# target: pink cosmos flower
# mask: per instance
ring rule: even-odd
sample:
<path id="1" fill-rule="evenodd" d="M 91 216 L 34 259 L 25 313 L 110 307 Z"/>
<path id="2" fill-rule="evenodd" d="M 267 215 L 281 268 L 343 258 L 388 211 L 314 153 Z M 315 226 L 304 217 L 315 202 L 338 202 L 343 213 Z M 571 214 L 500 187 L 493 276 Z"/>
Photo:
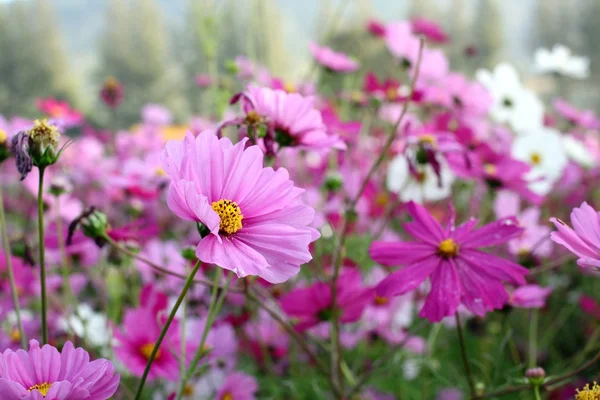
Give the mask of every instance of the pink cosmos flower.
<path id="1" fill-rule="evenodd" d="M 553 101 L 554 107 L 560 115 L 572 123 L 587 129 L 600 129 L 600 119 L 596 116 L 592 110 L 579 110 L 563 99 L 558 98 Z"/>
<path id="2" fill-rule="evenodd" d="M 319 64 L 332 71 L 337 72 L 352 72 L 358 70 L 359 66 L 358 62 L 354 61 L 345 54 L 333 51 L 332 49 L 325 46 L 321 47 L 312 41 L 309 45 L 309 49 L 312 55 Z"/>
<path id="3" fill-rule="evenodd" d="M 386 26 L 382 22 L 372 19 L 368 21 L 367 25 L 367 29 L 369 33 L 376 37 L 385 37 L 386 31 Z"/>
<path id="4" fill-rule="evenodd" d="M 30 340 L 30 351 L 19 350 L 15 352 L 9 349 L 0 354 L 0 391 L 3 400 L 105 400 L 109 398 L 116 392 L 121 377 L 115 374 L 115 369 L 111 362 L 104 359 L 100 359 L 90 362 L 89 354 L 81 348 L 76 349 L 71 342 L 66 342 L 61 353 L 54 346 L 46 345 L 40 348 L 39 343 L 35 340 Z"/>
<path id="5" fill-rule="evenodd" d="M 73 127 L 79 125 L 83 122 L 83 115 L 78 110 L 72 109 L 68 102 L 58 100 L 54 98 L 47 98 L 43 99 L 38 99 L 37 104 L 38 109 L 49 117 L 57 121 L 66 128 Z"/>
<path id="6" fill-rule="evenodd" d="M 583 202 L 579 208 L 574 208 L 571 213 L 570 217 L 574 230 L 569 227 L 562 221 L 556 218 L 551 218 L 550 221 L 555 225 L 558 230 L 551 233 L 551 239 L 556 243 L 560 244 L 579 257 L 577 264 L 582 267 L 600 268 L 600 213 L 594 210 L 587 202 Z"/>
<path id="7" fill-rule="evenodd" d="M 579 300 L 579 305 L 582 310 L 589 315 L 597 319 L 600 319 L 600 305 L 595 299 L 591 297 L 586 295 L 582 295 Z"/>
<path id="8" fill-rule="evenodd" d="M 115 348 L 115 355 L 125 366 L 130 372 L 141 377 L 165 322 L 166 318 L 164 311 L 167 306 L 167 296 L 154 290 L 149 286 L 142 288 L 140 307 L 135 309 L 130 309 L 125 312 L 122 328 L 114 330 L 114 335 L 119 344 Z M 148 379 L 164 378 L 175 382 L 179 377 L 179 362 L 175 354 L 180 354 L 180 334 L 178 322 L 174 320 L 161 346 L 158 351 L 148 375 Z"/>
<path id="9" fill-rule="evenodd" d="M 417 37 L 413 35 L 410 23 L 406 21 L 401 21 L 399 22 L 393 22 L 387 25 L 385 35 L 385 42 L 388 49 L 393 56 L 400 59 L 405 65 L 409 66 L 414 65 L 417 59 L 420 45 Z"/>
<path id="10" fill-rule="evenodd" d="M 494 102 L 490 94 L 480 83 L 475 81 L 471 82 L 466 79 L 464 75 L 456 73 L 451 73 L 441 79 L 439 83 L 427 89 L 424 95 L 424 100 L 439 104 L 456 111 L 460 113 L 476 117 L 481 117 L 486 115 Z"/>
<path id="11" fill-rule="evenodd" d="M 513 307 L 530 309 L 531 308 L 543 308 L 549 295 L 550 295 L 553 289 L 549 287 L 545 288 L 538 285 L 533 284 L 531 285 L 525 285 L 515 289 L 511 296 L 510 303 Z"/>
<path id="12" fill-rule="evenodd" d="M 455 228 L 451 222 L 444 229 L 421 205 L 411 202 L 406 206 L 414 221 L 403 225 L 407 233 L 416 238 L 417 242 L 375 242 L 371 245 L 370 254 L 375 261 L 387 266 L 404 264 L 408 266 L 393 273 L 377 286 L 376 291 L 379 296 L 389 297 L 403 294 L 413 290 L 429 277 L 431 281 L 431 290 L 419 316 L 436 323 L 445 317 L 454 315 L 458 306 L 462 304 L 475 314 L 481 316 L 490 310 L 502 308 L 509 298 L 503 284 L 504 281 L 519 285 L 525 284 L 526 269 L 512 262 L 479 250 L 477 248 L 494 246 L 504 243 L 522 233 L 523 229 L 519 227 L 515 218 L 505 218 L 476 229 L 477 220 L 472 219 Z"/>
<path id="13" fill-rule="evenodd" d="M 249 116 L 252 110 L 265 120 L 273 134 L 273 139 L 281 146 L 291 146 L 306 149 L 321 150 L 334 148 L 342 150 L 346 148 L 345 143 L 336 135 L 328 132 L 320 113 L 315 107 L 315 98 L 311 96 L 305 97 L 297 93 L 287 93 L 281 90 L 275 90 L 268 88 L 250 85 L 246 93 L 247 102 L 244 107 Z"/>
<path id="14" fill-rule="evenodd" d="M 223 385 L 219 390 L 216 396 L 216 400 L 254 400 L 259 387 L 255 378 L 249 375 L 239 372 L 234 372 L 228 376 Z"/>
<path id="15" fill-rule="evenodd" d="M 314 210 L 303 203 L 301 197 L 303 190 L 294 186 L 285 169 L 263 168 L 263 154 L 257 145 L 246 148 L 247 138 L 234 145 L 226 138 L 218 139 L 213 132 L 205 131 L 195 138 L 189 133 L 183 141 L 170 141 L 162 154 L 163 167 L 172 180 L 168 195 L 168 204 L 171 210 L 181 218 L 202 224 L 201 231 L 203 237 L 198 244 L 196 254 L 201 261 L 218 265 L 234 272 L 240 277 L 257 275 L 272 283 L 281 283 L 298 273 L 301 265 L 313 259 L 307 246 L 321 235 L 309 226 L 314 217 Z"/>
<path id="16" fill-rule="evenodd" d="M 431 42 L 443 44 L 448 42 L 449 38 L 445 31 L 441 27 L 441 26 L 434 22 L 424 18 L 413 18 L 410 22 L 412 29 L 413 34 L 421 34 L 425 36 Z"/>
<path id="17" fill-rule="evenodd" d="M 331 284 L 322 282 L 318 282 L 308 287 L 295 289 L 283 296 L 280 300 L 282 309 L 290 316 L 298 319 L 295 329 L 302 331 L 329 320 L 333 314 L 332 305 Z M 361 274 L 356 269 L 349 269 L 342 273 L 338 280 L 337 299 L 336 305 L 341 311 L 340 322 L 345 323 L 355 322 L 359 320 L 365 308 L 373 298 L 373 290 L 363 287 Z"/>

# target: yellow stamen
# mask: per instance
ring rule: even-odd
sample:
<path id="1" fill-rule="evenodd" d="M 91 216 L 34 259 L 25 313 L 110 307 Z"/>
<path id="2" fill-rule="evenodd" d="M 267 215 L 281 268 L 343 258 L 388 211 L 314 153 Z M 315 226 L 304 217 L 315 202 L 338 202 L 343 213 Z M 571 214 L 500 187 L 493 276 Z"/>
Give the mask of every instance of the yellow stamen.
<path id="1" fill-rule="evenodd" d="M 188 384 L 187 383 L 183 390 L 183 396 L 190 396 L 194 394 L 194 390 L 193 387 Z"/>
<path id="2" fill-rule="evenodd" d="M 386 192 L 382 192 L 378 194 L 375 199 L 375 203 L 380 206 L 386 206 L 389 202 L 389 197 Z"/>
<path id="3" fill-rule="evenodd" d="M 589 384 L 586 384 L 584 388 L 581 390 L 577 389 L 577 393 L 575 397 L 576 400 L 600 400 L 600 387 L 595 381 L 592 388 L 589 387 Z"/>
<path id="4" fill-rule="evenodd" d="M 254 110 L 250 110 L 246 115 L 246 121 L 251 125 L 259 123 L 262 119 L 261 115 L 257 112 Z"/>
<path id="5" fill-rule="evenodd" d="M 30 392 L 34 391 L 32 390 L 36 390 L 38 391 L 45 397 L 52 386 L 52 384 L 50 383 L 44 382 L 46 383 L 37 384 L 32 386 L 27 390 Z"/>
<path id="6" fill-rule="evenodd" d="M 458 254 L 459 250 L 459 247 L 457 243 L 452 239 L 449 238 L 444 240 L 439 244 L 438 249 L 438 254 L 443 257 L 449 258 L 450 257 L 454 257 Z"/>
<path id="7" fill-rule="evenodd" d="M 535 166 L 539 165 L 541 163 L 542 159 L 541 155 L 539 153 L 535 152 L 530 155 L 530 162 Z"/>
<path id="8" fill-rule="evenodd" d="M 150 358 L 155 345 L 154 343 L 147 343 L 143 345 L 142 345 L 140 349 L 140 352 L 143 357 L 147 360 L 151 359 Z M 155 360 L 157 360 L 160 358 L 161 354 L 160 348 L 156 353 Z"/>
<path id="9" fill-rule="evenodd" d="M 0 129 L 0 144 L 4 144 L 7 141 L 8 137 L 7 133 L 4 130 Z"/>
<path id="10" fill-rule="evenodd" d="M 435 145 L 436 143 L 436 138 L 432 135 L 427 134 L 419 137 L 420 142 L 426 144 Z"/>
<path id="11" fill-rule="evenodd" d="M 220 216 L 220 232 L 229 235 L 234 234 L 242 228 L 242 222 L 243 216 L 236 202 L 222 199 L 211 204 L 212 209 Z"/>
<path id="12" fill-rule="evenodd" d="M 155 170 L 155 174 L 160 177 L 164 177 L 168 175 L 167 174 L 165 170 L 161 167 L 159 167 Z"/>
<path id="13" fill-rule="evenodd" d="M 283 86 L 283 88 L 286 92 L 291 93 L 293 93 L 297 91 L 297 88 L 295 84 L 291 82 L 285 82 Z"/>
<path id="14" fill-rule="evenodd" d="M 225 393 L 221 398 L 221 400 L 234 400 L 234 399 L 233 395 L 229 392 Z"/>
<path id="15" fill-rule="evenodd" d="M 12 329 L 11 334 L 11 341 L 15 343 L 20 342 L 21 338 L 21 334 L 19 329 L 15 327 L 15 328 Z"/>
<path id="16" fill-rule="evenodd" d="M 35 120 L 33 128 L 29 130 L 29 135 L 33 142 L 44 145 L 52 145 L 56 147 L 58 146 L 60 138 L 60 134 L 55 126 L 48 123 L 46 119 L 40 120 Z"/>
<path id="17" fill-rule="evenodd" d="M 385 305 L 389 303 L 389 299 L 387 297 L 383 297 L 376 295 L 375 298 L 375 304 L 378 305 Z"/>
<path id="18" fill-rule="evenodd" d="M 496 175 L 497 171 L 496 165 L 490 164 L 489 163 L 484 165 L 484 170 L 486 174 L 491 175 Z"/>
<path id="19" fill-rule="evenodd" d="M 387 89 L 385 93 L 385 96 L 387 100 L 392 101 L 396 100 L 398 96 L 398 92 L 397 88 L 391 87 Z"/>

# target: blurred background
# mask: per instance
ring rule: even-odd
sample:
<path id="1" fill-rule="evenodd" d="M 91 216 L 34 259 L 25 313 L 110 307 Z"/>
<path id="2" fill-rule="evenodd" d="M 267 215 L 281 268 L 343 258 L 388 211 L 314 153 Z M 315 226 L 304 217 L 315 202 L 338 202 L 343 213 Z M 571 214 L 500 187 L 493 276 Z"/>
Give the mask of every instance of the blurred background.
<path id="1" fill-rule="evenodd" d="M 478 67 L 492 67 L 502 59 L 514 63 L 526 78 L 532 70 L 534 49 L 559 43 L 570 47 L 575 54 L 589 57 L 591 62 L 591 78 L 581 82 L 571 82 L 560 89 L 560 93 L 576 105 L 597 110 L 600 105 L 600 26 L 600 0 L 226 0 L 0 0 L 0 115 L 34 117 L 39 115 L 35 103 L 36 98 L 52 96 L 68 101 L 93 121 L 107 112 L 99 103 L 98 93 L 107 76 L 114 76 L 125 86 L 125 101 L 118 111 L 120 120 L 129 123 L 139 120 L 139 109 L 149 102 L 167 105 L 178 121 L 185 121 L 192 115 L 205 113 L 206 97 L 211 94 L 195 85 L 196 76 L 204 74 L 213 78 L 226 75 L 228 66 L 239 54 L 267 67 L 274 76 L 296 81 L 307 76 L 311 63 L 307 46 L 312 39 L 360 59 L 363 71 L 390 68 L 389 55 L 379 40 L 368 40 L 366 25 L 370 19 L 387 21 L 419 16 L 438 22 L 450 34 L 451 42 L 447 46 L 452 68 L 472 74 Z M 542 95 L 561 83 L 556 79 L 532 78 L 526 82 Z"/>

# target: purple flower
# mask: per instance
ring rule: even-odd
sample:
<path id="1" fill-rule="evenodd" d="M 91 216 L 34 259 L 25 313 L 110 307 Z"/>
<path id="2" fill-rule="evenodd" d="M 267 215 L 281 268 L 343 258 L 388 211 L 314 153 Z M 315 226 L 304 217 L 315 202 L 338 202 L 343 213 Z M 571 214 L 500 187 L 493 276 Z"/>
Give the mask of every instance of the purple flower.
<path id="1" fill-rule="evenodd" d="M 13 136 L 11 143 L 11 149 L 16 159 L 16 163 L 17 169 L 21 175 L 21 180 L 25 179 L 25 178 L 31 171 L 33 167 L 33 162 L 29 152 L 30 145 L 29 144 L 30 137 L 26 131 L 22 131 Z"/>
<path id="2" fill-rule="evenodd" d="M 37 340 L 31 340 L 29 352 L 22 350 L 14 352 L 9 349 L 0 354 L 0 391 L 3 400 L 42 400 L 105 400 L 109 398 L 116 392 L 121 377 L 115 374 L 114 367 L 110 361 L 104 359 L 100 359 L 90 362 L 89 355 L 86 351 L 80 348 L 75 349 L 71 342 L 67 342 L 60 353 L 54 346 L 44 345 L 41 349 Z"/>
<path id="3" fill-rule="evenodd" d="M 523 231 L 514 218 L 505 218 L 476 229 L 477 220 L 472 219 L 457 227 L 450 223 L 444 229 L 421 205 L 411 202 L 407 204 L 408 211 L 413 218 L 413 222 L 404 224 L 405 231 L 416 239 L 416 242 L 374 242 L 370 249 L 371 257 L 376 261 L 387 266 L 404 264 L 408 266 L 391 274 L 376 287 L 377 295 L 384 297 L 397 296 L 413 290 L 429 277 L 431 281 L 431 290 L 419 316 L 436 323 L 446 316 L 454 315 L 458 306 L 462 304 L 475 314 L 481 316 L 490 310 L 502 308 L 510 298 L 502 282 L 508 282 L 519 285 L 525 284 L 526 269 L 512 262 L 479 250 L 477 248 L 494 246 L 504 243 L 520 235 Z"/>

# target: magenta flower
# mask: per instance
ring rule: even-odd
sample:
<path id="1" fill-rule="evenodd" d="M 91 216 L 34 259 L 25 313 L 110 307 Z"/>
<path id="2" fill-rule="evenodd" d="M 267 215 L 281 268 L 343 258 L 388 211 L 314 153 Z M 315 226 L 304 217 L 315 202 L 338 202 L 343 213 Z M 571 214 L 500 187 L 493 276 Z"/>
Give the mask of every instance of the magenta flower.
<path id="1" fill-rule="evenodd" d="M 217 400 L 252 400 L 256 399 L 256 393 L 258 390 L 258 384 L 255 378 L 249 375 L 239 372 L 235 372 L 227 376 L 227 377 L 223 385 L 219 390 L 216 397 Z"/>
<path id="2" fill-rule="evenodd" d="M 551 294 L 553 288 L 547 287 L 545 288 L 534 284 L 529 285 L 525 285 L 518 288 L 512 293 L 510 303 L 513 307 L 530 309 L 531 308 L 543 308 L 549 295 Z"/>
<path id="3" fill-rule="evenodd" d="M 113 331 L 118 344 L 115 348 L 115 355 L 131 373 L 137 376 L 142 376 L 155 344 L 166 320 L 165 311 L 167 304 L 167 295 L 154 291 L 150 286 L 146 286 L 141 293 L 141 307 L 134 309 L 129 309 L 125 313 L 122 329 Z M 174 321 L 157 353 L 148 376 L 149 381 L 161 377 L 175 382 L 179 377 L 179 362 L 176 356 L 180 351 L 180 334 L 178 322 Z"/>
<path id="4" fill-rule="evenodd" d="M 441 26 L 434 22 L 424 18 L 413 18 L 410 22 L 412 29 L 413 34 L 420 34 L 424 35 L 427 39 L 435 43 L 447 43 L 449 40 L 449 38 L 445 31 L 441 27 Z"/>
<path id="5" fill-rule="evenodd" d="M 559 230 L 551 233 L 551 239 L 556 243 L 560 244 L 579 257 L 577 262 L 580 267 L 600 267 L 600 214 L 584 201 L 579 208 L 574 208 L 571 213 L 570 217 L 574 230 L 570 228 L 562 221 L 556 218 L 551 218 L 550 220 L 555 226 Z"/>
<path id="6" fill-rule="evenodd" d="M 303 149 L 320 150 L 335 148 L 342 150 L 346 148 L 345 143 L 337 136 L 328 132 L 320 113 L 315 107 L 315 97 L 305 97 L 297 93 L 288 93 L 282 90 L 275 90 L 263 87 L 249 86 L 246 95 L 248 103 L 248 118 L 252 115 L 258 114 L 260 118 L 264 119 L 273 133 L 274 139 L 280 146 L 286 146 L 299 147 Z"/>
<path id="7" fill-rule="evenodd" d="M 295 326 L 298 331 L 302 331 L 329 320 L 333 316 L 331 287 L 330 283 L 318 282 L 309 287 L 296 289 L 283 296 L 280 301 L 282 309 L 290 316 L 298 320 Z M 337 296 L 336 307 L 341 310 L 340 322 L 345 323 L 355 322 L 359 320 L 365 308 L 373 299 L 373 289 L 363 287 L 361 274 L 356 269 L 349 269 L 341 274 L 337 283 Z"/>
<path id="8" fill-rule="evenodd" d="M 336 52 L 325 46 L 321 47 L 312 41 L 309 45 L 309 49 L 312 55 L 319 64 L 332 71 L 337 72 L 343 72 L 343 73 L 355 71 L 359 69 L 359 63 L 342 53 Z"/>
<path id="9" fill-rule="evenodd" d="M 218 265 L 234 272 L 240 277 L 257 275 L 272 283 L 284 282 L 299 272 L 300 266 L 312 259 L 308 246 L 321 235 L 313 228 L 309 227 L 314 217 L 314 210 L 303 203 L 301 196 L 304 191 L 294 185 L 285 169 L 263 168 L 263 154 L 257 145 L 246 148 L 247 138 L 234 145 L 226 138 L 218 139 L 213 132 L 205 131 L 195 138 L 189 133 L 183 141 L 170 141 L 162 155 L 164 169 L 171 178 L 171 184 L 168 195 L 168 204 L 171 210 L 181 218 L 199 223 L 202 236 L 195 253 L 201 261 Z"/>
<path id="10" fill-rule="evenodd" d="M 462 304 L 475 314 L 481 316 L 490 310 L 502 308 L 509 298 L 502 282 L 507 282 L 519 285 L 525 284 L 526 269 L 517 264 L 494 255 L 478 250 L 478 248 L 500 245 L 521 234 L 523 230 L 517 223 L 515 218 L 505 218 L 476 229 L 477 220 L 472 219 L 455 228 L 451 222 L 444 229 L 421 205 L 411 202 L 406 206 L 414 221 L 404 224 L 405 231 L 418 240 L 414 242 L 375 242 L 371 245 L 370 254 L 375 261 L 388 266 L 404 264 L 406 267 L 394 272 L 376 287 L 377 296 L 386 297 L 397 296 L 413 290 L 429 277 L 431 281 L 431 289 L 419 316 L 436 323 L 445 317 L 454 315 L 458 306 Z"/>
<path id="11" fill-rule="evenodd" d="M 377 20 L 372 19 L 368 21 L 367 26 L 367 31 L 371 34 L 376 37 L 385 37 L 386 32 L 386 28 L 385 24 Z"/>
<path id="12" fill-rule="evenodd" d="M 105 400 L 109 398 L 116 392 L 121 377 L 115 374 L 115 369 L 111 362 L 105 359 L 100 359 L 90 362 L 89 354 L 81 348 L 76 349 L 71 342 L 67 342 L 60 353 L 54 346 L 44 345 L 41 349 L 37 340 L 30 340 L 30 351 L 18 350 L 14 352 L 9 349 L 0 354 L 0 392 L 2 400 L 85 400 Z"/>
<path id="13" fill-rule="evenodd" d="M 84 120 L 82 113 L 72 108 L 71 107 L 68 102 L 58 100 L 54 98 L 37 99 L 37 108 L 49 117 L 56 121 L 60 122 L 63 127 L 68 128 L 80 125 Z"/>

